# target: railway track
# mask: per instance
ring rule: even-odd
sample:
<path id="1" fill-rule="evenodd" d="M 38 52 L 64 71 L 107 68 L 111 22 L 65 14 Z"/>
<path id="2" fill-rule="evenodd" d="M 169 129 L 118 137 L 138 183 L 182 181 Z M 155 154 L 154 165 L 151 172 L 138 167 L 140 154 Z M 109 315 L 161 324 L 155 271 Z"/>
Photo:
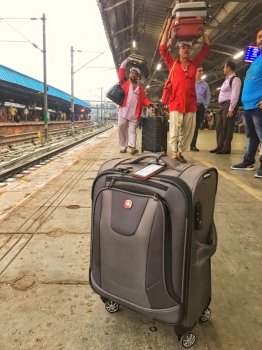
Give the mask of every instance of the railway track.
<path id="1" fill-rule="evenodd" d="M 39 134 L 34 131 L 34 132 L 5 136 L 0 136 L 0 170 L 4 163 L 23 155 L 29 153 L 35 153 L 38 148 L 43 149 L 45 146 L 45 141 L 41 132 Z M 67 139 L 78 137 L 82 134 L 90 133 L 96 128 L 101 126 L 101 124 L 95 124 L 91 121 L 88 125 L 78 126 L 73 129 L 68 127 L 61 129 L 50 130 L 48 134 L 48 145 L 63 141 Z"/>
<path id="2" fill-rule="evenodd" d="M 0 136 L 0 146 L 4 147 L 12 145 L 12 146 L 21 143 L 25 144 L 34 142 L 35 143 L 43 143 L 43 137 L 42 132 L 38 133 L 35 131 L 32 132 L 15 135 Z M 58 139 L 65 136 L 72 136 L 73 133 L 76 134 L 90 132 L 96 127 L 91 121 L 89 125 L 79 126 L 75 126 L 73 131 L 72 128 L 66 127 L 62 129 L 59 129 L 49 130 L 48 134 L 50 140 L 57 139 Z"/>
<path id="3" fill-rule="evenodd" d="M 0 184 L 5 185 L 5 181 L 9 178 L 17 176 L 27 169 L 47 160 L 58 154 L 63 152 L 84 142 L 89 139 L 94 137 L 104 132 L 114 126 L 110 124 L 106 124 L 86 133 L 76 135 L 72 138 L 68 139 L 54 141 L 49 144 L 45 144 L 38 148 L 34 149 L 30 149 L 21 151 L 19 148 L 13 149 L 13 152 L 10 156 L 9 160 L 0 162 Z"/>

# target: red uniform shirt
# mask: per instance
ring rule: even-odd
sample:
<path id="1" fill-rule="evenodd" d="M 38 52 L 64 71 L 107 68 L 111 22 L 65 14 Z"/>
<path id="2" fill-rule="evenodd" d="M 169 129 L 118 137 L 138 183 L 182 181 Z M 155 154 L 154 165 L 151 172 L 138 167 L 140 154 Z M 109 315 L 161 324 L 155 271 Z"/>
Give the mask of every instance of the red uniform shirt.
<path id="1" fill-rule="evenodd" d="M 188 66 L 186 73 L 184 72 L 180 61 L 173 58 L 168 49 L 166 45 L 160 45 L 160 53 L 170 72 L 175 61 L 175 66 L 170 77 L 172 82 L 172 93 L 169 106 L 169 111 L 177 111 L 181 113 L 196 112 L 197 108 L 197 101 L 195 89 L 195 85 L 196 71 L 197 67 L 201 66 L 204 59 L 209 53 L 210 49 L 210 45 L 205 42 L 200 52 L 191 60 Z"/>
<path id="2" fill-rule="evenodd" d="M 139 120 L 142 112 L 143 107 L 151 105 L 152 103 L 151 101 L 147 99 L 146 94 L 142 85 L 140 83 L 139 86 L 139 92 L 138 101 L 136 109 L 136 119 Z M 125 70 L 124 68 L 120 68 L 118 72 L 118 76 L 121 86 L 124 90 L 125 92 L 125 96 L 123 102 L 121 106 L 125 106 L 126 105 L 129 88 L 129 87 L 131 83 L 130 79 L 126 80 L 125 79 Z"/>

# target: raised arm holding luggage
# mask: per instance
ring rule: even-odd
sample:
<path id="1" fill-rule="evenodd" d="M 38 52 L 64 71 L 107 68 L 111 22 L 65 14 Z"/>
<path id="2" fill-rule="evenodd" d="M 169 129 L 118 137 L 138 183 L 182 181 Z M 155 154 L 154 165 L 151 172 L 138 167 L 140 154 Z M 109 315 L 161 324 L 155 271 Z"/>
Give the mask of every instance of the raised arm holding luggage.
<path id="1" fill-rule="evenodd" d="M 120 84 L 124 91 L 124 98 L 122 103 L 119 108 L 118 119 L 118 123 L 119 143 L 120 153 L 125 153 L 128 147 L 131 148 L 131 154 L 134 155 L 139 152 L 136 147 L 136 131 L 142 111 L 143 107 L 147 106 L 152 105 L 151 101 L 147 99 L 145 91 L 140 81 L 141 72 L 138 67 L 130 67 L 129 78 L 126 78 L 126 71 L 128 64 L 128 59 L 125 59 L 121 64 L 119 69 L 118 76 Z"/>
<path id="2" fill-rule="evenodd" d="M 195 124 L 197 105 L 195 86 L 196 73 L 197 67 L 201 66 L 203 61 L 210 51 L 210 46 L 207 34 L 203 32 L 203 44 L 202 48 L 194 58 L 191 58 L 192 48 L 192 42 L 188 41 L 177 41 L 177 45 L 179 49 L 179 55 L 178 59 L 173 58 L 167 46 L 172 20 L 169 18 L 160 43 L 160 53 L 171 74 L 170 73 L 170 78 L 172 85 L 172 91 L 169 105 L 170 117 L 170 144 L 172 153 L 172 157 L 182 163 L 186 163 L 186 161 L 182 154 L 189 146 L 192 140 L 195 128 Z M 175 67 L 173 66 L 176 61 Z"/>

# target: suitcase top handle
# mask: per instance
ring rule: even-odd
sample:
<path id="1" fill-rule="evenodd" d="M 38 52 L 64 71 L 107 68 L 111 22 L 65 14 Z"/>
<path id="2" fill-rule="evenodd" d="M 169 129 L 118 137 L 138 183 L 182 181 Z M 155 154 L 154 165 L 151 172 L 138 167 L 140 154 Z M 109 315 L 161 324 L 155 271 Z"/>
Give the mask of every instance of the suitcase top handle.
<path id="1" fill-rule="evenodd" d="M 157 154 L 151 153 L 153 154 L 149 154 L 142 156 L 136 158 L 131 160 L 129 159 L 128 159 L 120 163 L 123 164 L 136 164 L 146 159 L 151 159 L 155 160 L 156 164 L 163 164 L 170 167 L 175 170 L 179 172 L 183 172 L 186 169 L 192 166 L 193 165 L 187 164 L 182 164 L 175 160 L 163 155 L 164 154 Z"/>

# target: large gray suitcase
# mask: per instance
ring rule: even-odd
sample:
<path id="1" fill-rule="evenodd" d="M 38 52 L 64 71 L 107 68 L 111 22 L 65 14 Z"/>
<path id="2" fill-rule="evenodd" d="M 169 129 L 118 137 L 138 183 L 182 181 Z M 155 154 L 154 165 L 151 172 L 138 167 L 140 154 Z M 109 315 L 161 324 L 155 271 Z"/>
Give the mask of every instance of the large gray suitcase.
<path id="1" fill-rule="evenodd" d="M 196 337 L 192 330 L 199 320 L 206 321 L 210 317 L 211 285 L 211 268 L 210 259 L 216 250 L 217 236 L 213 219 L 217 181 L 217 169 L 178 163 L 162 155 L 150 154 L 130 160 L 113 159 L 102 165 L 92 187 L 92 224 L 91 235 L 90 284 L 95 292 L 100 295 L 105 304 L 107 311 L 113 313 L 122 305 L 161 322 L 173 326 L 183 346 L 190 347 L 195 341 Z M 130 174 L 152 163 L 160 163 L 165 165 L 164 170 L 148 179 L 135 178 Z"/>
<path id="2" fill-rule="evenodd" d="M 172 12 L 172 18 L 183 17 L 206 17 L 207 15 L 207 6 L 205 1 L 197 1 L 195 2 L 190 2 L 180 3 L 175 6 Z"/>

